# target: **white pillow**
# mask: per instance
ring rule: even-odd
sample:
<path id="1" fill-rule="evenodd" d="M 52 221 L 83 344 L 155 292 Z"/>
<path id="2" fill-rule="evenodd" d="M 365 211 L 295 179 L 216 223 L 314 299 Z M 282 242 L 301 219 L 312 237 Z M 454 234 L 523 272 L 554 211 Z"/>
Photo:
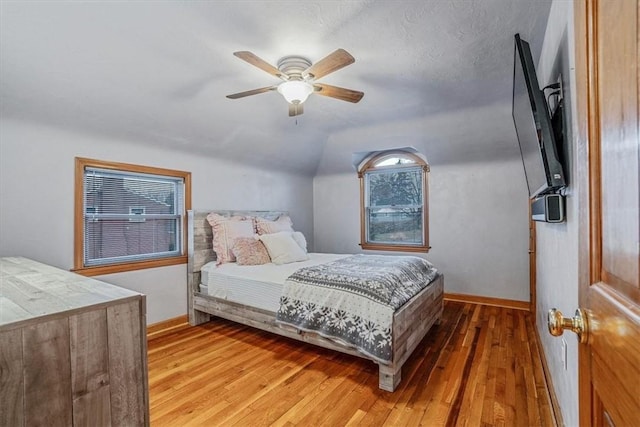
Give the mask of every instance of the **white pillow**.
<path id="1" fill-rule="evenodd" d="M 305 237 L 303 233 L 298 231 L 294 231 L 296 232 L 291 233 L 291 235 L 295 242 L 306 252 L 307 252 L 307 242 Z"/>
<path id="2" fill-rule="evenodd" d="M 284 264 L 308 260 L 309 256 L 294 239 L 291 232 L 277 232 L 279 233 L 265 234 L 260 236 L 260 239 L 266 247 L 272 262 L 279 265 Z"/>

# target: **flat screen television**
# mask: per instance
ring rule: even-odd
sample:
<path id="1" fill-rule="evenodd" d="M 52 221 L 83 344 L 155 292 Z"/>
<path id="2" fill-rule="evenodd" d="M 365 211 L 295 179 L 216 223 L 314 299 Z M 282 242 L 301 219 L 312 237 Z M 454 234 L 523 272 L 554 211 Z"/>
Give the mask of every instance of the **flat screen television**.
<path id="1" fill-rule="evenodd" d="M 566 183 L 562 163 L 559 158 L 558 149 L 554 135 L 554 131 L 544 93 L 540 89 L 529 45 L 516 33 L 515 37 L 513 83 L 512 114 L 519 144 L 530 198 L 555 191 L 565 187 Z"/>

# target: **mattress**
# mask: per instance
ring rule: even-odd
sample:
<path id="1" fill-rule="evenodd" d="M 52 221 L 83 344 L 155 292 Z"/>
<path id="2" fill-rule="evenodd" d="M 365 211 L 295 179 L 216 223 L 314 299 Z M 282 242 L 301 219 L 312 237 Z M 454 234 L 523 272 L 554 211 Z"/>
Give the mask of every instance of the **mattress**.
<path id="1" fill-rule="evenodd" d="M 280 265 L 272 263 L 254 266 L 241 266 L 234 263 L 227 263 L 217 266 L 212 262 L 205 264 L 201 269 L 201 280 L 200 291 L 214 297 L 273 312 L 278 312 L 280 298 L 285 280 L 298 269 L 317 265 L 334 261 L 338 259 L 350 256 L 349 254 L 337 254 L 309 253 L 310 259 L 306 261 Z"/>

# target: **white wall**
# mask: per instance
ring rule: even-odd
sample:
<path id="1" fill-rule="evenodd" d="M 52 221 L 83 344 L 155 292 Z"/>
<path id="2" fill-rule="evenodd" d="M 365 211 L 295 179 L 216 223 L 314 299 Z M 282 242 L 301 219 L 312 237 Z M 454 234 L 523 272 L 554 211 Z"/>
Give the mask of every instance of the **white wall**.
<path id="1" fill-rule="evenodd" d="M 197 209 L 273 209 L 290 211 L 295 228 L 306 234 L 310 247 L 313 247 L 312 177 L 257 169 L 216 159 L 88 134 L 76 133 L 29 122 L 3 119 L 0 134 L 0 256 L 24 256 L 65 269 L 73 268 L 74 160 L 75 156 L 190 171 L 192 175 L 192 208 Z M 98 279 L 147 294 L 147 322 L 153 323 L 185 314 L 187 309 L 186 296 L 186 265 L 181 265 L 101 276 Z"/>
<path id="2" fill-rule="evenodd" d="M 326 144 L 318 173 L 314 179 L 314 217 L 315 249 L 320 252 L 359 253 L 360 231 L 359 184 L 357 176 L 350 163 L 352 153 L 411 145 L 426 156 L 431 166 L 429 191 L 430 213 L 430 244 L 433 248 L 426 256 L 445 274 L 445 292 L 529 301 L 528 222 L 528 201 L 526 184 L 509 106 L 500 105 L 478 110 L 457 112 L 406 123 L 385 124 L 374 129 L 355 129 L 341 135 L 333 135 Z M 434 144 L 454 144 L 464 160 L 479 157 L 486 160 L 453 163 L 430 156 Z M 495 154 L 500 160 L 490 161 L 491 154 L 477 152 L 475 147 L 479 144 L 486 147 L 482 140 L 487 138 L 497 139 L 498 144 L 488 144 L 500 147 Z M 404 139 L 403 132 L 407 125 L 424 128 L 424 139 L 420 141 Z"/>
<path id="3" fill-rule="evenodd" d="M 537 223 L 537 253 L 536 257 L 537 279 L 537 327 L 565 424 L 570 427 L 579 425 L 578 408 L 578 344 L 575 336 L 567 334 L 559 338 L 552 337 L 547 330 L 547 311 L 554 307 L 561 310 L 565 316 L 573 316 L 578 304 L 578 188 L 572 181 L 576 175 L 576 159 L 574 135 L 576 127 L 573 111 L 576 111 L 575 100 L 575 69 L 573 7 L 572 2 L 556 0 L 552 5 L 541 55 L 537 70 L 540 87 L 556 82 L 561 74 L 564 89 L 566 142 L 568 148 L 569 166 L 568 171 L 570 183 L 566 193 L 566 222 L 558 224 Z M 562 361 L 562 339 L 567 343 L 567 370 L 565 370 Z"/>

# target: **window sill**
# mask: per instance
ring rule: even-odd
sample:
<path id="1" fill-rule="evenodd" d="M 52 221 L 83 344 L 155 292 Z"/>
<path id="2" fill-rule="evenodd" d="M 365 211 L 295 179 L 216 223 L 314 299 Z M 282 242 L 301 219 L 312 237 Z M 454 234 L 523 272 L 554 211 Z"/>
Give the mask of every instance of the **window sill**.
<path id="1" fill-rule="evenodd" d="M 96 266 L 94 267 L 85 267 L 75 268 L 71 270 L 72 272 L 86 276 L 93 276 L 117 273 L 131 271 L 175 265 L 187 263 L 187 255 L 174 257 L 150 260 L 118 264 Z"/>
<path id="2" fill-rule="evenodd" d="M 404 246 L 387 244 L 385 245 L 381 244 L 361 243 L 360 245 L 363 250 L 372 250 L 387 251 L 410 252 L 419 252 L 428 253 L 431 248 L 430 246 Z"/>

